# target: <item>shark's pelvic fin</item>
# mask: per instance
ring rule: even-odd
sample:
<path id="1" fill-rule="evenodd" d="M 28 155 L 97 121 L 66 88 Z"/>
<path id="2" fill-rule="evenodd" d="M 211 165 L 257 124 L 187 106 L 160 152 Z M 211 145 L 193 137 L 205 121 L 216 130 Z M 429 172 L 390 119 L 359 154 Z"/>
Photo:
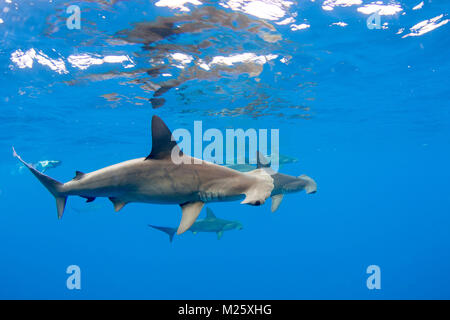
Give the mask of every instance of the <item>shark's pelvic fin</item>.
<path id="1" fill-rule="evenodd" d="M 212 210 L 208 207 L 206 209 L 206 218 L 215 219 L 216 217 Z"/>
<path id="2" fill-rule="evenodd" d="M 58 218 L 62 218 L 67 198 L 67 196 L 63 194 L 61 190 L 63 185 L 63 184 L 42 173 L 37 170 L 30 164 L 26 162 L 18 155 L 12 146 L 13 154 L 14 158 L 15 157 L 23 164 L 28 168 L 56 199 L 57 210 Z"/>
<path id="3" fill-rule="evenodd" d="M 164 227 L 151 225 L 147 225 L 150 227 L 161 231 L 167 234 L 169 237 L 170 242 L 174 241 L 173 240 L 173 238 L 176 232 L 176 228 Z"/>
<path id="4" fill-rule="evenodd" d="M 251 175 L 257 177 L 259 181 L 253 184 L 251 188 L 250 188 L 244 193 L 246 197 L 240 204 L 260 205 L 264 204 L 265 200 L 269 197 L 274 187 L 273 180 L 271 176 L 265 171 L 262 167 L 261 169 L 257 169 L 245 174 Z"/>
<path id="5" fill-rule="evenodd" d="M 110 197 L 109 200 L 113 203 L 115 211 L 117 212 L 121 210 L 127 203 L 119 199 L 112 197 Z"/>
<path id="6" fill-rule="evenodd" d="M 204 202 L 199 201 L 197 202 L 189 202 L 185 204 L 180 205 L 182 209 L 182 218 L 179 226 L 177 232 L 178 235 L 182 234 L 190 228 L 197 218 L 204 205 Z"/>
<path id="7" fill-rule="evenodd" d="M 219 231 L 218 233 L 217 231 L 217 239 L 220 240 L 223 235 L 223 231 Z"/>
<path id="8" fill-rule="evenodd" d="M 145 159 L 166 159 L 171 157 L 172 152 L 177 152 L 181 157 L 182 153 L 173 137 L 171 132 L 164 122 L 158 116 L 154 115 L 152 118 L 152 149 L 150 155 Z"/>
<path id="9" fill-rule="evenodd" d="M 271 197 L 272 201 L 271 208 L 271 212 L 275 212 L 279 207 L 282 201 L 284 195 L 282 194 L 278 194 Z"/>

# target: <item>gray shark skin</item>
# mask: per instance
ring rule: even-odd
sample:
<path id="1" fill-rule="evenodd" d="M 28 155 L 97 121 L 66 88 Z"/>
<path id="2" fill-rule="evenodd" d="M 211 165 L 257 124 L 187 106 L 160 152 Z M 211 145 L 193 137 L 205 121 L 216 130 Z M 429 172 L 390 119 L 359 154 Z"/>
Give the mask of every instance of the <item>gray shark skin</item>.
<path id="1" fill-rule="evenodd" d="M 306 175 L 294 176 L 279 173 L 271 169 L 269 160 L 262 154 L 259 151 L 257 154 L 257 168 L 261 169 L 265 169 L 268 174 L 270 174 L 273 179 L 274 187 L 271 194 L 272 203 L 271 206 L 271 211 L 274 212 L 278 209 L 285 194 L 293 193 L 298 192 L 305 190 L 306 194 L 314 194 L 317 190 L 317 185 L 315 181 L 311 178 Z"/>
<path id="2" fill-rule="evenodd" d="M 236 230 L 242 230 L 243 228 L 242 224 L 238 221 L 230 221 L 218 218 L 215 215 L 210 208 L 206 208 L 207 212 L 205 219 L 199 219 L 191 226 L 189 230 L 194 234 L 201 232 L 213 232 L 217 234 L 218 241 L 222 236 L 225 231 Z M 177 229 L 175 228 L 157 226 L 153 225 L 148 226 L 168 234 L 170 242 L 172 242 Z"/>
<path id="3" fill-rule="evenodd" d="M 86 198 L 89 203 L 97 197 L 108 197 L 114 205 L 115 211 L 122 209 L 127 203 L 136 202 L 180 205 L 182 209 L 182 218 L 176 233 L 180 234 L 188 230 L 195 221 L 205 202 L 222 201 L 232 201 L 244 198 L 241 204 L 262 205 L 270 195 L 273 188 L 273 179 L 261 168 L 247 173 L 243 173 L 221 166 L 184 155 L 174 140 L 170 131 L 165 124 L 158 116 L 154 115 L 152 119 L 152 149 L 150 155 L 145 158 L 139 158 L 112 165 L 89 173 L 76 172 L 76 176 L 72 180 L 65 183 L 61 183 L 40 172 L 26 162 L 13 150 L 13 155 L 22 162 L 53 195 L 56 199 L 58 218 L 62 217 L 68 196 L 80 196 Z M 172 160 L 172 154 L 177 154 L 182 163 L 178 164 Z"/>

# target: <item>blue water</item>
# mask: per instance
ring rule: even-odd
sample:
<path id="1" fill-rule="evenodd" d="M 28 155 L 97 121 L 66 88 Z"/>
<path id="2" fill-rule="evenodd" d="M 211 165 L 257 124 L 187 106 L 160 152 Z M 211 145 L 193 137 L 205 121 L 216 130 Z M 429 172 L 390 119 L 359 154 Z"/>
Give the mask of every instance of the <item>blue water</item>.
<path id="1" fill-rule="evenodd" d="M 373 299 L 450 298 L 450 199 L 449 195 L 450 125 L 449 1 L 385 1 L 374 9 L 370 1 L 324 1 L 229 1 L 185 4 L 179 8 L 163 6 L 166 1 L 8 1 L 0 3 L 0 123 L 1 176 L 0 185 L 0 298 L 79 299 L 111 298 L 190 299 Z M 286 195 L 277 213 L 270 213 L 270 201 L 258 208 L 233 202 L 208 204 L 219 218 L 242 221 L 243 230 L 225 232 L 220 241 L 215 234 L 182 234 L 171 244 L 165 234 L 149 228 L 148 224 L 177 227 L 181 209 L 174 205 L 130 204 L 117 214 L 108 199 L 100 198 L 87 205 L 82 198 L 70 196 L 63 219 L 57 220 L 54 199 L 29 171 L 23 170 L 12 156 L 11 145 L 27 161 L 60 160 L 63 164 L 45 172 L 61 182 L 72 179 L 76 170 L 88 172 L 125 160 L 147 156 L 151 149 L 150 119 L 156 113 L 172 128 L 193 129 L 194 121 L 203 121 L 204 128 L 280 129 L 280 153 L 297 158 L 298 162 L 284 165 L 279 171 L 293 175 L 307 174 L 318 182 L 318 193 Z M 77 264 L 81 270 L 81 290 L 66 289 L 66 267 Z M 81 29 L 68 29 L 66 8 L 73 3 L 81 8 Z M 381 289 L 368 290 L 366 267 L 377 264 L 381 271 Z M 367 27 L 366 18 L 379 9 L 381 29 Z"/>

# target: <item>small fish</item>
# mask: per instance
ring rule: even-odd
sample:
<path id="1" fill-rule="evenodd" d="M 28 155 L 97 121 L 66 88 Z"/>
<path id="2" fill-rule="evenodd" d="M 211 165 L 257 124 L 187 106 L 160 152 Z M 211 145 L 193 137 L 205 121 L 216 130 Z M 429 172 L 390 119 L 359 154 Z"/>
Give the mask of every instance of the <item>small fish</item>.
<path id="1" fill-rule="evenodd" d="M 211 209 L 207 208 L 206 219 L 199 219 L 193 224 L 189 230 L 194 234 L 196 234 L 199 232 L 214 232 L 217 234 L 217 238 L 221 239 L 223 232 L 233 230 L 242 230 L 243 228 L 242 224 L 238 221 L 230 221 L 218 218 L 215 215 Z M 169 237 L 171 243 L 178 228 L 165 227 L 150 225 L 148 226 L 166 233 Z"/>

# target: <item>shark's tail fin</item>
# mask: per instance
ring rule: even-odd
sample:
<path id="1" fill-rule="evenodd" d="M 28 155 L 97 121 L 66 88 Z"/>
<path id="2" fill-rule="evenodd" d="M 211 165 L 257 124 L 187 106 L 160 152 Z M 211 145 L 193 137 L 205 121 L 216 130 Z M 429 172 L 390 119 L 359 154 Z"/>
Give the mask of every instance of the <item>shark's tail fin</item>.
<path id="1" fill-rule="evenodd" d="M 61 192 L 62 187 L 62 183 L 61 183 L 42 173 L 37 170 L 30 164 L 26 162 L 18 155 L 13 146 L 13 156 L 15 157 L 27 167 L 50 192 L 55 197 L 56 201 L 57 208 L 58 218 L 62 217 L 64 210 L 66 204 L 67 196 Z"/>
<path id="2" fill-rule="evenodd" d="M 161 231 L 167 234 L 169 237 L 170 242 L 174 241 L 173 240 L 173 238 L 177 230 L 176 228 L 164 227 L 151 225 L 147 225 L 150 227 Z"/>

